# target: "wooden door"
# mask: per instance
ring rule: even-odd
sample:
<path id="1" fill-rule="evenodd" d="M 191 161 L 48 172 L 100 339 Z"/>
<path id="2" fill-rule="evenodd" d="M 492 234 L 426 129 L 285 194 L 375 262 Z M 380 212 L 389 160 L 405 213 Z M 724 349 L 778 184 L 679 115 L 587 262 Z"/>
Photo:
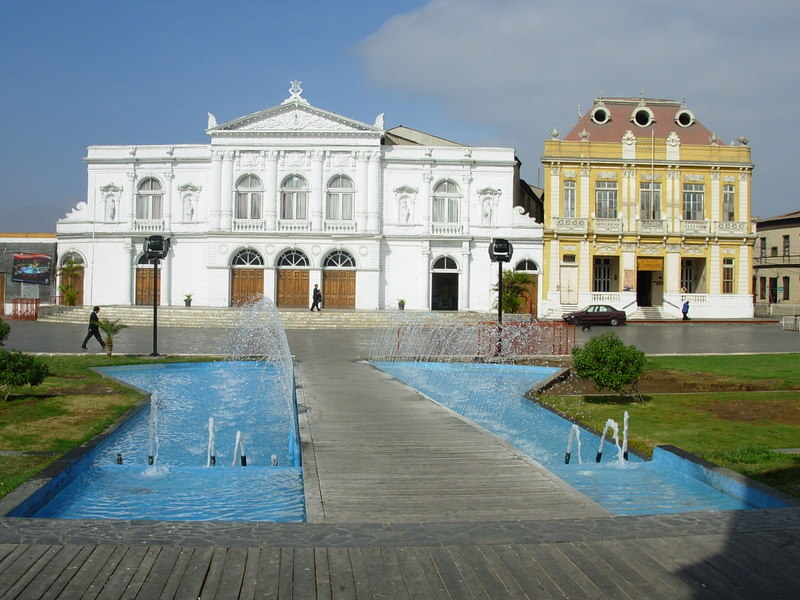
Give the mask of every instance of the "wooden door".
<path id="1" fill-rule="evenodd" d="M 322 290 L 323 296 L 323 306 L 327 308 L 355 309 L 355 271 L 341 270 L 325 270 L 323 274 Z"/>
<path id="2" fill-rule="evenodd" d="M 139 267 L 136 271 L 136 284 L 135 305 L 153 305 L 153 300 L 154 268 L 145 268 Z M 161 292 L 160 269 L 159 270 L 158 304 L 161 304 L 160 300 Z"/>
<path id="3" fill-rule="evenodd" d="M 62 274 L 61 281 L 61 286 L 67 288 L 73 289 L 77 293 L 75 305 L 80 306 L 84 305 L 84 269 L 81 268 L 75 272 Z M 150 294 L 151 302 L 152 300 L 152 289 Z M 151 288 L 152 286 L 152 277 L 151 279 Z M 62 297 L 62 303 L 64 302 Z"/>
<path id="4" fill-rule="evenodd" d="M 264 286 L 263 280 L 264 274 L 263 269 L 256 269 L 234 268 L 231 271 L 231 306 L 241 306 L 259 299 L 263 296 Z"/>
<path id="5" fill-rule="evenodd" d="M 310 308 L 309 289 L 309 272 L 306 270 L 288 269 L 279 269 L 277 272 L 277 299 L 276 306 L 280 308 Z"/>
<path id="6" fill-rule="evenodd" d="M 523 285 L 525 297 L 525 303 L 523 306 L 523 312 L 535 316 L 537 315 L 538 305 L 538 283 L 535 275 L 532 275 L 534 281 Z"/>

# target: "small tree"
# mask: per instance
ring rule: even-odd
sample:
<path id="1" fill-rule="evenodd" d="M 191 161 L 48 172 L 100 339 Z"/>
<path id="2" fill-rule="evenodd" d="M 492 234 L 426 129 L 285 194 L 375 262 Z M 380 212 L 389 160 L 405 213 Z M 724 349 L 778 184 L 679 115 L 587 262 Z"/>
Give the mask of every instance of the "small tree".
<path id="1" fill-rule="evenodd" d="M 127 325 L 120 323 L 120 319 L 101 319 L 98 324 L 99 328 L 106 334 L 105 345 L 107 356 L 112 356 L 114 337 L 122 330 L 128 327 Z"/>
<path id="2" fill-rule="evenodd" d="M 0 345 L 3 345 L 5 339 L 9 336 L 11 328 L 9 325 L 0 319 Z"/>
<path id="3" fill-rule="evenodd" d="M 49 373 L 47 365 L 37 358 L 17 351 L 11 352 L 0 350 L 0 393 L 7 402 L 12 388 L 26 385 L 35 386 L 41 384 Z"/>
<path id="4" fill-rule="evenodd" d="M 578 346 L 573 348 L 572 353 L 575 374 L 582 379 L 593 381 L 599 390 L 610 389 L 624 396 L 642 401 L 641 393 L 638 388 L 638 381 L 643 372 L 646 361 L 645 354 L 632 345 L 626 347 L 616 334 L 610 332 L 593 338 L 582 347 Z M 624 388 L 630 386 L 629 391 Z"/>
<path id="5" fill-rule="evenodd" d="M 530 275 L 511 270 L 507 270 L 502 273 L 503 288 L 502 309 L 504 313 L 516 313 L 526 302 L 528 291 L 526 285 L 533 282 L 533 278 Z M 491 290 L 498 294 L 498 286 L 496 283 Z M 497 302 L 495 302 L 493 307 L 497 309 Z"/>

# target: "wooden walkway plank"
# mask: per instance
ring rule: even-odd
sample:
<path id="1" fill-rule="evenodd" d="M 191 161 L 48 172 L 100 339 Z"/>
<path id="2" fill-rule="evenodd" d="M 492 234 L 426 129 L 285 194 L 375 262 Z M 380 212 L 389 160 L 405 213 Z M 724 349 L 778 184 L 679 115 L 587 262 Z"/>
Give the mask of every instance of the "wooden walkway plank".
<path id="1" fill-rule="evenodd" d="M 352 549 L 361 553 L 361 562 L 373 598 L 387 598 L 402 600 L 409 597 L 400 573 L 396 566 L 387 562 L 383 548 L 376 547 Z"/>
<path id="2" fill-rule="evenodd" d="M 241 598 L 241 589 L 243 584 L 248 555 L 248 549 L 244 547 L 232 547 L 227 549 L 225 560 L 219 587 L 221 593 L 227 596 Z"/>
<path id="3" fill-rule="evenodd" d="M 267 546 L 260 549 L 258 560 L 258 566 L 256 574 L 255 597 L 270 600 L 278 599 L 278 593 L 280 580 L 282 552 L 280 547 L 275 547 Z"/>
<path id="4" fill-rule="evenodd" d="M 18 568 L 7 573 L 12 576 L 18 574 L 18 580 L 0 594 L 0 599 L 11 598 L 16 598 L 24 595 L 30 598 L 41 598 L 52 583 L 63 571 L 73 558 L 76 551 L 76 547 L 68 548 L 60 546 L 50 546 L 36 545 L 30 549 L 36 554 L 39 554 L 38 558 L 26 567 L 24 573 L 20 570 L 23 565 L 33 555 L 21 555 Z"/>
<path id="5" fill-rule="evenodd" d="M 176 600 L 195 600 L 199 597 L 214 554 L 214 547 L 210 546 L 191 548 L 191 555 L 188 560 L 186 567 L 178 585 L 175 594 Z"/>
<path id="6" fill-rule="evenodd" d="M 193 554 L 193 548 L 179 547 L 177 556 L 175 557 L 173 566 L 162 589 L 161 596 L 165 598 L 174 598 L 177 594 Z"/>
<path id="7" fill-rule="evenodd" d="M 127 585 L 120 596 L 120 600 L 132 600 L 136 598 L 142 586 L 146 581 L 151 569 L 157 558 L 161 550 L 161 546 L 147 546 L 144 554 L 129 580 Z"/>
<path id="8" fill-rule="evenodd" d="M 332 598 L 336 600 L 350 600 L 356 598 L 356 586 L 348 548 L 328 548 L 326 552 L 330 578 Z"/>
<path id="9" fill-rule="evenodd" d="M 625 580 L 630 588 L 636 592 L 638 598 L 646 598 L 654 600 L 672 600 L 679 590 L 674 588 L 671 581 L 663 577 L 663 572 L 659 564 L 646 554 L 643 549 L 633 544 L 636 540 L 603 540 L 600 544 L 600 557 Z"/>
<path id="10" fill-rule="evenodd" d="M 391 555 L 391 560 L 395 561 L 399 568 L 402 575 L 403 581 L 410 597 L 431 600 L 446 597 L 442 594 L 437 592 L 439 586 L 432 586 L 413 552 L 409 552 L 407 548 L 403 547 L 395 547 L 391 548 L 385 548 L 386 555 Z"/>
<path id="11" fill-rule="evenodd" d="M 294 572 L 294 548 L 290 547 L 281 547 L 280 555 L 279 568 L 277 575 L 278 587 L 277 594 L 277 598 L 281 599 L 286 598 L 292 598 L 294 581 L 293 582 Z"/>
<path id="12" fill-rule="evenodd" d="M 147 546 L 122 546 L 118 548 L 123 550 L 122 556 L 117 558 L 118 561 L 115 568 L 110 572 L 102 587 L 97 594 L 97 600 L 115 600 L 122 597 L 131 580 L 136 573 L 140 564 L 146 555 L 148 550 Z M 113 564 L 111 558 L 106 566 Z"/>
<path id="13" fill-rule="evenodd" d="M 30 569 L 31 565 L 40 559 L 40 557 L 46 553 L 48 549 L 48 545 L 32 544 L 21 544 L 11 552 L 6 555 L 4 559 L 0 562 L 0 592 L 2 596 L 6 596 L 9 590 L 15 586 L 19 578 L 24 576 Z"/>
<path id="14" fill-rule="evenodd" d="M 619 598 L 621 600 L 640 600 L 639 594 L 631 596 L 627 587 L 622 584 L 620 575 L 612 569 L 611 565 L 604 561 L 600 555 L 603 546 L 597 542 L 590 545 L 580 541 L 572 542 L 558 545 L 558 549 L 563 553 L 589 578 L 605 597 Z"/>
<path id="15" fill-rule="evenodd" d="M 107 559 L 85 592 L 81 600 L 96 600 L 106 586 L 113 573 L 118 567 L 128 548 L 127 546 L 110 545 L 104 544 L 107 554 Z"/>
<path id="16" fill-rule="evenodd" d="M 316 595 L 316 578 L 318 574 L 316 569 L 314 548 L 310 547 L 298 547 L 293 550 L 291 559 L 292 563 L 292 587 L 293 593 L 299 598 L 314 598 Z"/>
<path id="17" fill-rule="evenodd" d="M 80 570 L 95 550 L 95 546 L 89 545 L 78 545 L 71 559 L 58 576 L 48 588 L 40 597 L 41 600 L 48 600 L 51 598 L 58 598 L 76 593 L 73 591 L 77 589 L 79 594 L 86 588 L 91 580 L 79 575 Z M 79 577 L 76 587 L 72 582 L 74 577 Z"/>
<path id="18" fill-rule="evenodd" d="M 505 565 L 511 575 L 526 592 L 530 596 L 535 599 L 561 597 L 561 593 L 544 570 L 526 553 L 524 559 L 517 550 L 516 546 L 508 544 L 494 544 L 491 549 Z"/>
<path id="19" fill-rule="evenodd" d="M 472 586 L 467 585 L 463 574 L 459 566 L 453 558 L 447 546 L 428 546 L 427 550 L 448 593 L 453 598 L 457 598 L 465 600 L 476 600 L 479 596 L 474 595 Z"/>
<path id="20" fill-rule="evenodd" d="M 461 553 L 466 563 L 474 573 L 479 585 L 485 592 L 487 598 L 525 598 L 524 592 L 521 596 L 516 596 L 517 589 L 511 590 L 506 584 L 486 555 L 483 546 L 473 545 L 466 545 L 461 547 Z M 516 582 L 512 579 L 510 583 L 516 588 Z"/>
<path id="21" fill-rule="evenodd" d="M 526 544 L 521 546 L 552 578 L 558 585 L 563 595 L 568 598 L 596 599 L 602 597 L 601 593 L 593 583 L 563 554 L 556 548 L 561 544 L 540 544 L 536 545 Z"/>
<path id="22" fill-rule="evenodd" d="M 186 564 L 178 559 L 181 558 L 182 548 L 178 546 L 163 546 L 155 559 L 146 579 L 143 583 L 137 595 L 142 598 L 161 598 L 164 590 L 172 577 L 179 579 L 182 575 Z M 176 573 L 176 568 L 180 571 Z"/>

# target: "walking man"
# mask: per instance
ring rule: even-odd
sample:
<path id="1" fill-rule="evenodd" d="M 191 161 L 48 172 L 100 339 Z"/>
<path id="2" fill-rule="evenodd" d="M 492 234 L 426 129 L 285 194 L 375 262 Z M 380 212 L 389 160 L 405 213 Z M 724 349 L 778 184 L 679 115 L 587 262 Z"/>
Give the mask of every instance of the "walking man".
<path id="1" fill-rule="evenodd" d="M 94 337 L 104 349 L 106 345 L 100 334 L 99 327 L 99 319 L 98 315 L 100 311 L 100 306 L 95 306 L 90 316 L 89 322 L 88 331 L 82 344 L 82 349 L 87 349 L 87 343 L 91 337 Z"/>
<path id="2" fill-rule="evenodd" d="M 321 310 L 320 305 L 323 299 L 321 291 L 318 287 L 318 284 L 315 284 L 312 294 L 312 304 L 310 310 L 313 312 L 315 308 L 319 313 Z"/>
<path id="3" fill-rule="evenodd" d="M 688 316 L 689 308 L 689 304 L 688 300 L 686 301 L 685 301 L 682 307 L 683 320 L 690 320 Z"/>

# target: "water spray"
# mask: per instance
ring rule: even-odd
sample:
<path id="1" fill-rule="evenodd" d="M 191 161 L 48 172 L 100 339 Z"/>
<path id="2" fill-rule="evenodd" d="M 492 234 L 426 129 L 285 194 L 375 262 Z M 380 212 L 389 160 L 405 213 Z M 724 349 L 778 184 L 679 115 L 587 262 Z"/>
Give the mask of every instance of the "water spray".
<path id="1" fill-rule="evenodd" d="M 208 443 L 208 457 L 207 466 L 215 466 L 216 462 L 215 451 L 215 433 L 214 418 L 210 417 L 208 421 L 208 430 L 209 434 Z"/>
<path id="2" fill-rule="evenodd" d="M 238 452 L 240 455 L 240 463 L 243 467 L 247 466 L 247 461 L 246 454 L 243 442 L 241 438 L 241 432 L 237 430 L 235 441 L 234 456 L 232 466 L 236 466 L 236 456 Z"/>
<path id="3" fill-rule="evenodd" d="M 570 430 L 565 457 L 565 464 L 569 464 L 571 456 L 571 450 L 573 441 L 576 441 L 578 446 L 578 451 L 579 461 L 580 463 L 580 449 L 581 445 L 580 436 L 580 429 L 578 425 L 573 424 Z"/>

